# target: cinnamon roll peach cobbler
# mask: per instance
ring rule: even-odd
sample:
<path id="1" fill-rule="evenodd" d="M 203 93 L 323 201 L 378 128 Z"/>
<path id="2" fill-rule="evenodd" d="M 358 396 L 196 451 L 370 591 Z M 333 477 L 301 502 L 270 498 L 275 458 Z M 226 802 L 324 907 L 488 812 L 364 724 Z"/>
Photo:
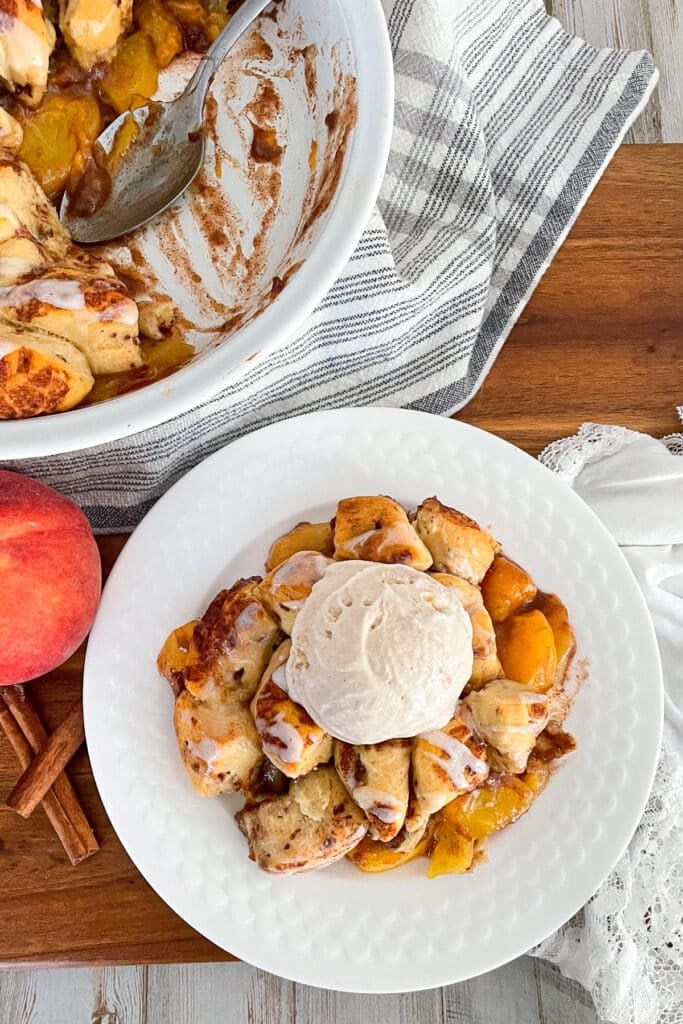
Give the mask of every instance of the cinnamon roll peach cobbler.
<path id="1" fill-rule="evenodd" d="M 82 216 L 92 213 L 105 200 L 113 166 L 106 165 L 94 142 L 102 129 L 120 113 L 143 105 L 156 92 L 159 72 L 185 51 L 204 51 L 221 30 L 236 4 L 223 0 L 58 0 L 0 0 L 0 420 L 64 411 L 82 403 L 132 389 L 167 374 L 189 359 L 192 350 L 175 330 L 176 312 L 169 300 L 148 301 L 138 307 L 123 280 L 106 260 L 74 246 L 54 207 L 67 189 Z M 119 138 L 110 159 L 116 164 L 124 155 L 129 139 Z"/>
<path id="2" fill-rule="evenodd" d="M 236 819 L 248 842 L 250 858 L 269 873 L 288 873 L 326 866 L 345 856 L 361 870 L 378 873 L 427 855 L 429 876 L 467 872 L 486 859 L 488 837 L 519 819 L 547 784 L 557 761 L 577 746 L 562 726 L 568 707 L 564 684 L 576 644 L 566 609 L 557 596 L 540 591 L 528 573 L 503 553 L 500 544 L 476 522 L 432 496 L 412 514 L 389 496 L 364 496 L 341 499 L 331 523 L 300 523 L 272 544 L 264 575 L 240 580 L 216 596 L 202 617 L 174 629 L 162 647 L 157 664 L 175 693 L 174 723 L 181 759 L 197 794 L 205 797 L 236 792 L 247 798 Z"/>

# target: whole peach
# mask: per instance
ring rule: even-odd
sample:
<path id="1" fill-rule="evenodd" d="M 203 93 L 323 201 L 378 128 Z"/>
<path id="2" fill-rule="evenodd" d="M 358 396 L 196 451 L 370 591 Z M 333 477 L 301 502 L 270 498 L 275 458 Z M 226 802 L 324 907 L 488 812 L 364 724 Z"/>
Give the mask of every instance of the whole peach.
<path id="1" fill-rule="evenodd" d="M 74 503 L 48 486 L 17 473 L 0 470 L 0 685 L 15 684 L 35 678 L 62 664 L 76 649 L 86 636 L 93 622 L 101 591 L 101 565 L 97 545 L 86 517 Z"/>

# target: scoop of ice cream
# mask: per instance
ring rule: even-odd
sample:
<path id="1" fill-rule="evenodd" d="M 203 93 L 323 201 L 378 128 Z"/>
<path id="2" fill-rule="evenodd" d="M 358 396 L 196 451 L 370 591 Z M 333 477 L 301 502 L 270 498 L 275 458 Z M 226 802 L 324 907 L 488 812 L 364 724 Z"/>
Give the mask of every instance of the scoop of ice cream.
<path id="1" fill-rule="evenodd" d="M 440 728 L 449 721 L 462 690 L 471 675 L 473 660 L 471 623 L 457 593 L 426 574 L 405 566 L 358 561 L 333 562 L 315 585 L 297 617 L 292 634 L 292 651 L 286 667 L 286 682 L 290 697 L 302 705 L 318 725 L 338 739 L 354 744 L 378 743 L 391 738 L 412 737 L 424 731 Z"/>

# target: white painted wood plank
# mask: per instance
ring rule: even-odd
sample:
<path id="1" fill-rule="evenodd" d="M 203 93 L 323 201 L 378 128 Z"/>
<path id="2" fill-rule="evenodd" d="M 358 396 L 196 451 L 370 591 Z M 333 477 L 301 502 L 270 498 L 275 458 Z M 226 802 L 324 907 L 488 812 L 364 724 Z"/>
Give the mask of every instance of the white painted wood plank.
<path id="1" fill-rule="evenodd" d="M 203 1024 L 210 1021 L 218 1020 L 225 1024 L 241 1024 L 247 1020 L 247 990 L 252 968 L 242 963 L 228 964 L 172 965 L 150 966 L 147 971 L 146 1024 Z"/>
<path id="2" fill-rule="evenodd" d="M 295 984 L 264 971 L 252 968 L 247 994 L 247 1021 L 252 1024 L 295 1024 Z"/>
<path id="3" fill-rule="evenodd" d="M 629 134 L 626 141 L 645 142 L 683 142 L 683 20 L 680 14 L 679 0 L 565 0 L 548 0 L 547 6 L 569 31 L 581 36 L 594 46 L 617 46 L 635 50 L 646 49 L 651 52 L 660 71 L 659 85 L 645 111 L 640 115 Z"/>
<path id="4" fill-rule="evenodd" d="M 397 995 L 363 996 L 345 993 L 326 991 L 298 984 L 295 988 L 295 1015 L 296 1024 L 404 1024 L 401 1012 L 401 1001 L 403 997 Z M 422 1017 L 417 1017 L 413 1019 L 422 1024 Z M 441 1024 L 441 1016 L 436 1023 Z"/>
<path id="5" fill-rule="evenodd" d="M 680 0 L 649 0 L 652 43 L 655 60 L 660 72 L 660 81 L 658 87 L 658 94 L 661 122 L 661 138 L 663 142 L 683 142 L 683 7 Z"/>
<path id="6" fill-rule="evenodd" d="M 444 1024 L 541 1024 L 539 1000 L 533 962 L 524 957 L 494 971 L 458 985 L 453 985 L 443 989 L 444 1007 Z M 552 1024 L 569 1024 L 563 1016 L 559 1016 Z"/>
<path id="7" fill-rule="evenodd" d="M 95 969 L 91 972 L 92 995 L 89 1016 L 72 1015 L 72 1023 L 76 1024 L 82 1019 L 89 1024 L 146 1024 L 146 967 L 106 967 Z"/>
<path id="8" fill-rule="evenodd" d="M 443 989 L 434 989 L 421 992 L 407 994 L 400 996 L 399 1011 L 400 1024 L 444 1024 L 444 1008 Z"/>
<path id="9" fill-rule="evenodd" d="M 147 969 L 147 1009 L 146 1024 L 203 1024 L 219 1020 L 223 1024 L 294 1024 L 293 984 L 243 963 L 226 964 L 153 966 Z"/>
<path id="10" fill-rule="evenodd" d="M 590 995 L 576 982 L 563 977 L 557 968 L 546 961 L 533 959 L 534 968 L 538 989 L 541 1024 L 555 1024 L 560 1021 L 564 1024 L 600 1024 Z M 533 958 L 527 958 L 529 963 Z"/>
<path id="11" fill-rule="evenodd" d="M 0 974 L 0 1024 L 81 1024 L 90 1024 L 93 1001 L 93 972 L 87 969 L 69 970 L 55 970 L 39 971 L 14 971 Z"/>

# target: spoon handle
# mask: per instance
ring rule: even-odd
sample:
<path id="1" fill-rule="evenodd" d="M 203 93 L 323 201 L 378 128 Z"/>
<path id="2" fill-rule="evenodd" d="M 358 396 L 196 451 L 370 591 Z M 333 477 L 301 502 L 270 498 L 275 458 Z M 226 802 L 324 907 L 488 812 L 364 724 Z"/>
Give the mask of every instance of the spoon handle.
<path id="1" fill-rule="evenodd" d="M 203 121 L 203 108 L 207 93 L 215 75 L 225 57 L 238 40 L 251 24 L 272 0 L 245 0 L 228 22 L 203 56 L 184 92 L 183 99 L 191 100 L 196 116 L 196 127 L 200 128 Z"/>

